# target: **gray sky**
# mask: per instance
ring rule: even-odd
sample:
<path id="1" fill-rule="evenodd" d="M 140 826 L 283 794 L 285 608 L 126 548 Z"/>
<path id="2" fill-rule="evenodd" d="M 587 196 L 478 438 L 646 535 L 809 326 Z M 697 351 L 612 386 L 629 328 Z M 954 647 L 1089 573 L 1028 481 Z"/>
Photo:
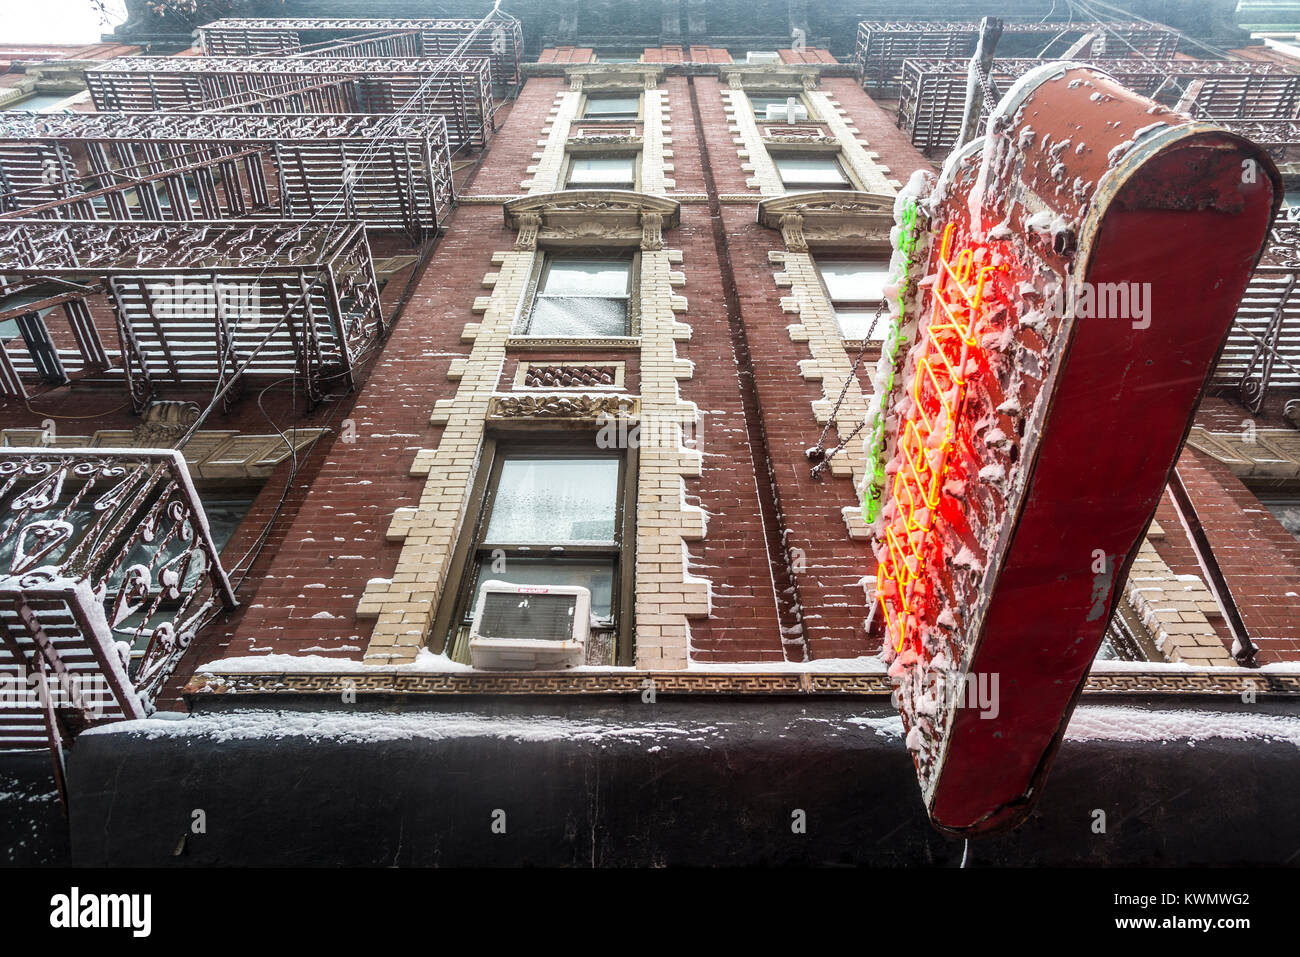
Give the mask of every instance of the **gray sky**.
<path id="1" fill-rule="evenodd" d="M 0 0 L 0 43 L 92 43 L 98 41 L 102 34 L 111 28 L 101 22 L 98 14 L 87 0 Z M 125 9 L 120 0 L 109 0 L 109 6 L 121 8 L 121 19 L 125 19 Z"/>

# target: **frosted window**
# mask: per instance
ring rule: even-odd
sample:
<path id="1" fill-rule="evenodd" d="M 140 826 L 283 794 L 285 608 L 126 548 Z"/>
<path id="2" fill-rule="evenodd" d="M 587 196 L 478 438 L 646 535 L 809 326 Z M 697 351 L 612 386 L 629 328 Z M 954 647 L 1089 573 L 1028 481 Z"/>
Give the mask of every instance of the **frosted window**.
<path id="1" fill-rule="evenodd" d="M 549 266 L 541 291 L 543 295 L 612 297 L 627 295 L 630 273 L 630 262 L 623 260 L 566 259 L 553 261 Z"/>
<path id="2" fill-rule="evenodd" d="M 585 115 L 587 118 L 606 119 L 635 119 L 639 111 L 640 96 L 612 96 L 588 98 Z"/>
<path id="3" fill-rule="evenodd" d="M 888 262 L 883 260 L 822 261 L 819 268 L 833 302 L 878 302 L 884 298 L 884 290 L 888 277 Z"/>
<path id="4" fill-rule="evenodd" d="M 784 184 L 789 187 L 796 186 L 838 188 L 847 187 L 848 181 L 838 162 L 833 156 L 775 156 L 775 162 Z"/>
<path id="5" fill-rule="evenodd" d="M 627 334 L 631 262 L 626 259 L 599 260 L 593 259 L 558 259 L 548 264 L 534 303 L 527 334 L 572 337 L 597 336 L 619 336 Z"/>
<path id="6" fill-rule="evenodd" d="M 635 182 L 634 157 L 580 157 L 574 159 L 570 177 L 570 185 L 613 186 L 631 187 Z"/>
<path id="7" fill-rule="evenodd" d="M 835 314 L 842 338 L 857 340 L 869 339 L 873 341 L 883 341 L 887 327 L 886 317 L 882 314 L 879 320 L 875 319 L 876 309 L 836 309 Z"/>
<path id="8" fill-rule="evenodd" d="M 613 544 L 615 540 L 619 461 L 613 458 L 577 459 L 508 458 L 503 463 L 484 543 L 547 544 Z"/>

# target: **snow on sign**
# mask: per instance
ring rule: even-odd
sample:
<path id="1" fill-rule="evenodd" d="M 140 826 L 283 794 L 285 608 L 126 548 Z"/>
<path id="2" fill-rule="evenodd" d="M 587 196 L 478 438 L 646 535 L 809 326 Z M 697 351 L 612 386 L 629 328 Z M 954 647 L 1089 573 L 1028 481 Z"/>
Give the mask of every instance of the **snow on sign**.
<path id="1" fill-rule="evenodd" d="M 1003 830 L 1022 822 L 1037 796 L 1105 630 L 1117 594 L 1168 479 L 1281 197 L 1280 179 L 1268 156 L 1244 139 L 1153 104 L 1090 68 L 1055 62 L 1029 73 L 1007 94 L 990 118 L 988 135 L 950 157 L 940 177 L 915 176 L 896 204 L 898 311 L 876 375 L 878 401 L 871 441 L 879 460 L 863 497 L 878 562 L 876 588 L 900 707 L 930 817 L 941 830 L 968 835 Z"/>

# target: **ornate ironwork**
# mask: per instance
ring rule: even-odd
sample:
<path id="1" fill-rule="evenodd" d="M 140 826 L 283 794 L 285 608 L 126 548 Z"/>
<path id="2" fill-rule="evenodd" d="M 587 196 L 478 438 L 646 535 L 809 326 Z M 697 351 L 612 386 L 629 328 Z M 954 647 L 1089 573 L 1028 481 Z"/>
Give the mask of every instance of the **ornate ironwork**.
<path id="1" fill-rule="evenodd" d="M 223 387 L 238 368 L 240 375 L 301 375 L 309 399 L 316 402 L 334 387 L 350 388 L 353 361 L 382 330 L 383 317 L 364 227 L 357 222 L 256 220 L 176 223 L 102 222 L 0 219 L 0 273 L 33 282 L 49 279 L 96 277 L 82 298 L 108 295 L 121 351 L 111 355 L 115 369 L 120 367 L 137 411 L 152 397 L 157 381 L 214 381 Z M 3 344 L 4 363 L 19 379 L 40 374 L 40 357 L 29 341 L 26 356 L 13 341 Z"/>
<path id="2" fill-rule="evenodd" d="M 398 57 L 126 57 L 104 62 L 84 72 L 97 111 L 158 111 L 199 112 L 218 109 L 241 112 L 283 112 L 285 100 L 300 97 L 296 109 L 340 112 L 340 104 L 355 105 L 356 112 L 385 114 L 396 111 L 445 117 L 451 147 L 483 147 L 494 126 L 490 65 L 487 57 L 402 58 Z M 333 92 L 315 98 L 303 95 L 312 90 Z"/>
<path id="3" fill-rule="evenodd" d="M 218 608 L 234 609 L 237 602 L 182 455 L 176 451 L 139 449 L 0 449 L 0 668 L 23 677 L 36 674 L 59 679 L 59 706 L 40 701 L 7 717 L 0 745 L 11 731 L 28 740 L 23 725 L 44 724 L 55 753 L 80 727 L 106 720 L 145 715 L 196 632 Z"/>
<path id="4" fill-rule="evenodd" d="M 494 20 L 486 24 L 471 18 L 224 18 L 198 27 L 199 46 L 206 55 L 250 55 L 300 53 L 304 55 L 323 55 L 337 48 L 340 41 L 357 43 L 363 34 L 413 33 L 419 39 L 415 55 L 438 57 L 454 54 L 490 57 L 494 82 L 510 86 L 520 83 L 523 52 L 522 30 L 518 21 Z M 313 42 L 325 38 L 332 42 L 324 49 L 312 50 Z"/>
<path id="5" fill-rule="evenodd" d="M 207 694 L 251 695 L 326 695 L 335 697 L 345 692 L 385 695 L 460 694 L 499 694 L 640 695 L 651 682 L 658 694 L 797 695 L 843 695 L 889 697 L 894 691 L 891 679 L 882 672 L 765 672 L 756 667 L 751 673 L 711 672 L 706 670 L 660 671 L 512 673 L 470 672 L 400 673 L 378 667 L 329 673 L 222 673 L 217 665 L 210 671 L 197 673 L 184 690 L 187 696 Z M 1205 671 L 1154 666 L 1148 671 L 1094 672 L 1087 679 L 1084 695 L 1121 695 L 1240 696 L 1245 689 L 1263 695 L 1300 696 L 1300 675 L 1242 669 Z"/>
<path id="6" fill-rule="evenodd" d="M 1155 60 L 1130 59 L 1098 61 L 1097 68 L 1113 76 L 1118 82 L 1140 94 L 1172 106 L 1194 103 L 1197 113 L 1219 121 L 1224 119 L 1255 120 L 1290 118 L 1300 107 L 1300 76 L 1276 64 L 1241 61 Z M 950 149 L 960 132 L 969 64 L 963 59 L 930 60 L 909 58 L 903 62 L 898 126 L 910 133 L 913 145 L 927 151 Z M 1034 59 L 994 59 L 990 78 L 1002 90 L 1024 74 L 1048 61 Z M 988 102 L 982 103 L 982 124 L 987 117 Z"/>
<path id="7" fill-rule="evenodd" d="M 110 186 L 116 188 L 94 200 L 68 202 L 52 209 L 52 217 L 169 220 L 217 219 L 261 214 L 276 217 L 324 215 L 360 219 L 373 229 L 403 230 L 416 242 L 439 227 L 454 200 L 448 135 L 444 117 L 427 115 L 191 113 L 154 113 L 0 114 L 0 178 L 9 190 L 0 195 L 0 210 L 20 210 Z M 151 188 L 141 187 L 139 178 L 150 178 Z"/>
<path id="8" fill-rule="evenodd" d="M 980 26 L 978 21 L 917 21 L 866 21 L 859 23 L 854 58 L 860 80 L 870 90 L 878 94 L 897 91 L 904 60 L 909 58 L 966 57 L 973 53 Z M 1008 22 L 1003 24 L 1002 33 L 1056 37 L 1063 43 L 1062 50 L 1091 33 L 1099 37 L 1084 56 L 1090 59 L 1137 57 L 1160 59 L 1169 58 L 1176 52 L 1180 34 L 1173 29 L 1142 22 L 1111 22 Z"/>

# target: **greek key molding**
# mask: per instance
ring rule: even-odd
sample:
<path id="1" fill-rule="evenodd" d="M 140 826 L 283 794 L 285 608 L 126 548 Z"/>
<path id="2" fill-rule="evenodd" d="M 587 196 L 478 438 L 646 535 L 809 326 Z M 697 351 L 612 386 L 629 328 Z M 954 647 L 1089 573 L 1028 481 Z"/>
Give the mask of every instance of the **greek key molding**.
<path id="1" fill-rule="evenodd" d="M 888 698 L 894 688 L 885 673 L 807 672 L 754 672 L 660 671 L 498 673 L 439 672 L 418 674 L 387 672 L 378 667 L 364 672 L 314 673 L 279 672 L 223 674 L 215 669 L 194 674 L 184 691 L 191 702 L 205 695 L 246 696 L 305 695 L 338 696 L 346 692 L 388 695 L 587 695 L 640 694 L 653 684 L 656 694 L 711 695 L 847 695 Z M 1239 697 L 1249 680 L 1258 696 L 1300 696 L 1300 674 L 1269 673 L 1243 669 L 1236 671 L 1153 671 L 1093 673 L 1084 688 L 1087 696 L 1129 695 L 1220 696 Z"/>

